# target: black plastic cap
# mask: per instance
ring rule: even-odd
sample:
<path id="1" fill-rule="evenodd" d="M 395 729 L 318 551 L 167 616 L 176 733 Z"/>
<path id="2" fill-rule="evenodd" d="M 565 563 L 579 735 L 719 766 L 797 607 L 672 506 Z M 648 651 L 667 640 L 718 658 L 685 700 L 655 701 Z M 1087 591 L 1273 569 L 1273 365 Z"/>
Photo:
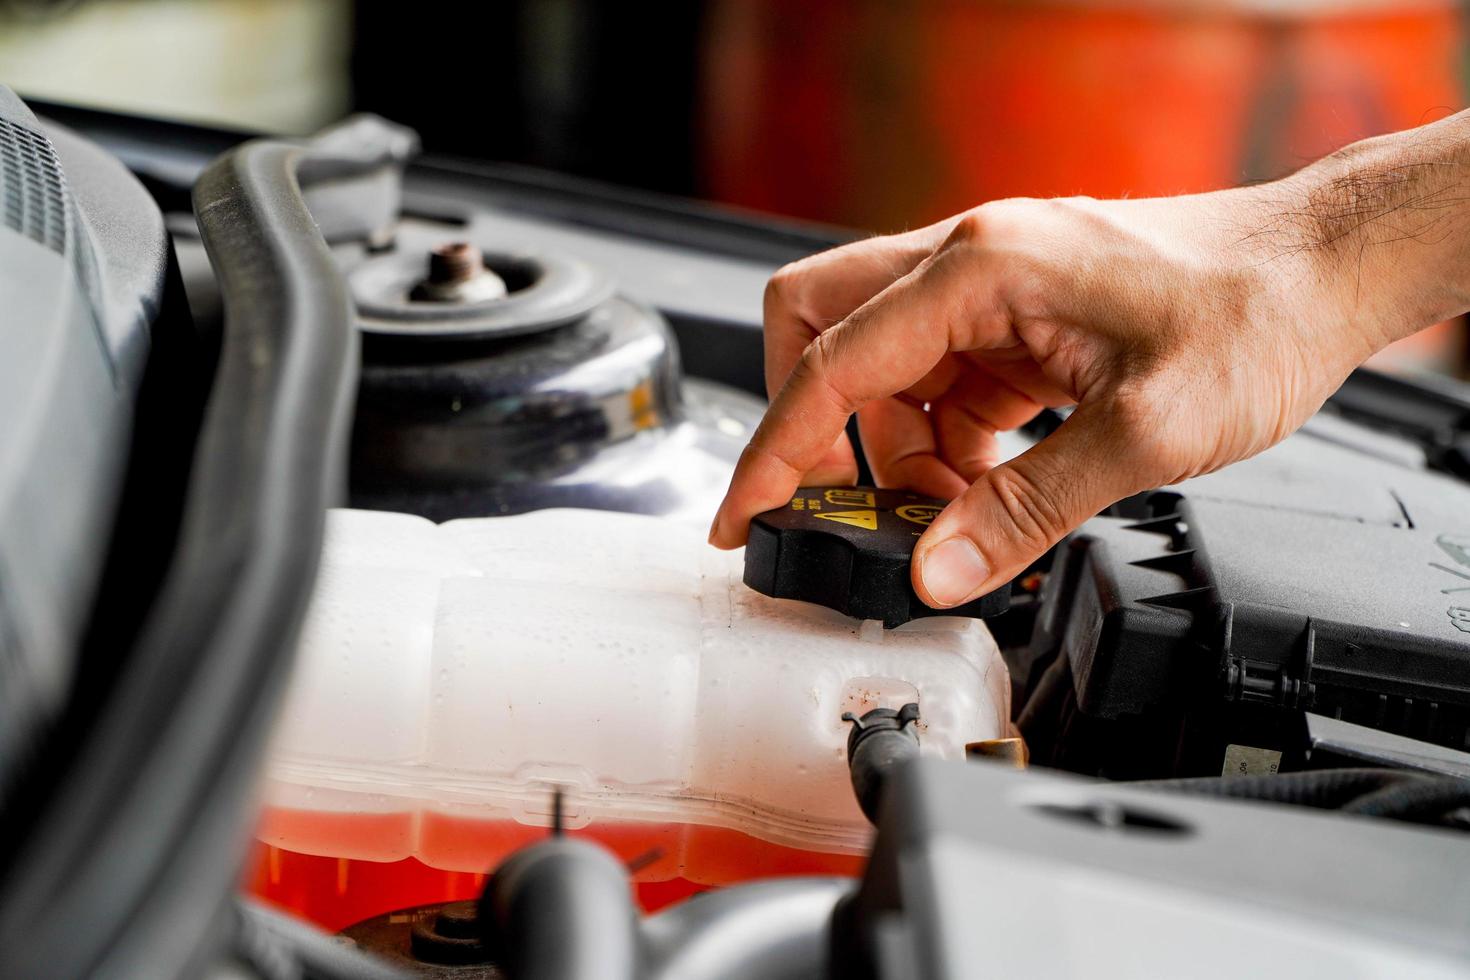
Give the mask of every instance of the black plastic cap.
<path id="1" fill-rule="evenodd" d="M 818 487 L 800 489 L 788 504 L 753 518 L 745 553 L 744 583 L 764 595 L 817 603 L 856 618 L 880 620 L 890 628 L 924 616 L 993 617 L 1009 608 L 1009 584 L 959 607 L 940 610 L 926 606 L 911 587 L 910 566 L 914 544 L 946 502 L 902 491 L 857 487 Z"/>

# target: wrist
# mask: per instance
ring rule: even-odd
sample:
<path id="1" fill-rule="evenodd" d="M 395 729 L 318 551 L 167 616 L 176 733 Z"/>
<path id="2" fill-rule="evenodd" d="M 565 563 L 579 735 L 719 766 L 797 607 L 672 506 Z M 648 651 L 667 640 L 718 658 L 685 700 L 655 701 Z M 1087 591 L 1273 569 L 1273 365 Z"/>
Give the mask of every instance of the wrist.
<path id="1" fill-rule="evenodd" d="M 1260 232 L 1252 238 L 1255 252 L 1261 262 L 1301 265 L 1297 274 L 1305 293 L 1337 319 L 1341 331 L 1374 351 L 1432 324 L 1470 310 L 1470 113 L 1464 113 L 1425 127 L 1355 143 L 1282 180 L 1250 189 L 1260 209 Z"/>

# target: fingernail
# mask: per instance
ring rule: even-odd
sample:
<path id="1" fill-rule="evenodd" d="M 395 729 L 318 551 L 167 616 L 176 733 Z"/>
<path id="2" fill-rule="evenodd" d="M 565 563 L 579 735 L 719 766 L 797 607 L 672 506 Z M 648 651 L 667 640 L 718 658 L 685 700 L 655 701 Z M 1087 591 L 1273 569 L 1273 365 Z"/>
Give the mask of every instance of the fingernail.
<path id="1" fill-rule="evenodd" d="M 922 582 L 933 600 L 943 606 L 957 605 L 971 595 L 989 576 L 989 567 L 974 544 L 967 537 L 957 536 L 946 539 L 932 549 L 923 557 L 920 572 Z"/>

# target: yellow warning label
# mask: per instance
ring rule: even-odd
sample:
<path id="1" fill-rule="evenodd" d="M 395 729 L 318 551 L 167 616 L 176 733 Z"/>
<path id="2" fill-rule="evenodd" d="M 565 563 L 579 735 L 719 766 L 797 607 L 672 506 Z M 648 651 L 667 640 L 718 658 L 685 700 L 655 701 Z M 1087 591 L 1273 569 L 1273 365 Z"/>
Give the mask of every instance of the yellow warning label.
<path id="1" fill-rule="evenodd" d="M 868 509 L 864 510 L 839 511 L 820 513 L 812 515 L 820 519 L 837 521 L 852 526 L 872 531 L 877 531 L 877 510 Z"/>
<path id="2" fill-rule="evenodd" d="M 817 511 L 822 509 L 822 501 L 814 499 L 799 497 L 794 497 L 790 503 L 791 509 L 796 510 L 808 510 Z"/>
<path id="3" fill-rule="evenodd" d="M 824 491 L 824 498 L 828 503 L 853 506 L 870 507 L 875 507 L 875 498 L 873 492 L 853 489 L 837 488 Z"/>
<path id="4" fill-rule="evenodd" d="M 932 523 L 933 519 L 942 511 L 942 507 L 934 505 L 905 505 L 896 509 L 897 515 L 908 521 L 926 526 Z"/>

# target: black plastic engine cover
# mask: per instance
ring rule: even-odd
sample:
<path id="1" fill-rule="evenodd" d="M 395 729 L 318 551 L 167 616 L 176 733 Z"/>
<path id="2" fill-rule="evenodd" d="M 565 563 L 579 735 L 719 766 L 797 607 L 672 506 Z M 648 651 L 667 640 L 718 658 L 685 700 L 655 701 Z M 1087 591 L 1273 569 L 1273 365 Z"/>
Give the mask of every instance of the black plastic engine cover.
<path id="1" fill-rule="evenodd" d="M 944 507 L 945 502 L 902 491 L 859 487 L 800 488 L 787 505 L 761 514 L 752 519 L 745 555 L 744 583 L 764 595 L 815 602 L 859 619 L 881 620 L 890 629 L 915 618 L 942 615 L 984 617 L 999 615 L 1009 609 L 1009 584 L 956 608 L 939 610 L 926 606 L 912 589 L 910 571 L 913 548 L 920 535 Z"/>
<path id="2" fill-rule="evenodd" d="M 1058 550 L 1033 635 L 1032 650 L 1065 658 L 1077 710 L 1086 717 L 1152 730 L 1144 740 L 1176 753 L 1172 763 L 1154 759 L 1166 772 L 1265 771 L 1281 763 L 1304 710 L 1457 748 L 1470 744 L 1470 534 L 1444 526 L 1389 525 L 1217 499 L 1192 499 L 1161 492 L 1148 501 L 1155 516 L 1142 520 L 1099 518 L 1088 523 Z M 1135 756 L 1133 775 L 1147 775 L 1150 766 Z M 1129 770 L 1130 760 L 1113 759 L 1109 771 Z"/>

